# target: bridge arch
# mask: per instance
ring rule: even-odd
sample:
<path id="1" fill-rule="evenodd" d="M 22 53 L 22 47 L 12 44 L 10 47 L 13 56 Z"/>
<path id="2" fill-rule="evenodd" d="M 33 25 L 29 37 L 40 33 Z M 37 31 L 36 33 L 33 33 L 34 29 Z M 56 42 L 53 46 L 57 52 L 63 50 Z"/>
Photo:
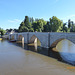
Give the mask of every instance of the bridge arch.
<path id="1" fill-rule="evenodd" d="M 24 43 L 24 36 L 22 35 L 18 35 L 18 40 L 16 40 L 20 43 Z"/>
<path id="2" fill-rule="evenodd" d="M 34 35 L 30 38 L 29 43 L 33 43 L 38 45 L 41 46 L 41 42 L 37 36 Z"/>
<path id="3" fill-rule="evenodd" d="M 13 35 L 11 35 L 11 40 L 15 40 L 15 36 Z"/>
<path id="4" fill-rule="evenodd" d="M 52 47 L 50 48 L 56 47 L 57 44 L 61 41 L 66 39 L 67 40 L 75 44 L 72 40 L 72 39 L 65 38 L 62 38 L 58 39 L 54 41 L 53 42 L 50 47 Z"/>
<path id="5" fill-rule="evenodd" d="M 20 41 L 22 41 L 22 37 L 24 36 L 20 35 L 18 37 L 19 42 Z"/>

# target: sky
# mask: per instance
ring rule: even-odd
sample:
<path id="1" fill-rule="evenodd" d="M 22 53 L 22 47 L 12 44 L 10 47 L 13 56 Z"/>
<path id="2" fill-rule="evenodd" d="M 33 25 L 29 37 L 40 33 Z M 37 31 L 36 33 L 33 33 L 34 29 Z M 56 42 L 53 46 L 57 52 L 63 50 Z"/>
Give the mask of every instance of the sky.
<path id="1" fill-rule="evenodd" d="M 17 28 L 21 25 L 19 24 L 24 20 L 25 16 L 33 17 L 34 19 L 37 18 L 42 18 L 47 21 L 49 21 L 49 17 L 50 18 L 53 16 L 55 16 L 61 20 L 63 20 L 63 22 L 67 22 L 68 20 L 69 19 L 70 19 L 75 22 L 75 0 L 0 0 L 0 27 L 4 29 Z"/>

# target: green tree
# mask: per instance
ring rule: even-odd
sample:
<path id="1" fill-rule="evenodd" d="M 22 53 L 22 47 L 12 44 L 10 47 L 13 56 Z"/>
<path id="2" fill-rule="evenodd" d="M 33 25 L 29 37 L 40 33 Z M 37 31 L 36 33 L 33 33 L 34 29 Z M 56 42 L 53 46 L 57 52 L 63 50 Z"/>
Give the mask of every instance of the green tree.
<path id="1" fill-rule="evenodd" d="M 48 20 L 46 25 L 44 25 L 44 32 L 51 32 L 51 26 L 49 21 Z"/>
<path id="2" fill-rule="evenodd" d="M 19 32 L 23 32 L 25 27 L 24 21 L 23 23 L 22 21 L 19 27 L 19 31 L 18 29 Z"/>
<path id="3" fill-rule="evenodd" d="M 37 25 L 37 21 L 35 21 L 34 23 L 33 21 L 33 26 L 31 27 L 35 30 L 34 31 L 36 31 L 36 29 L 38 29 Z"/>
<path id="4" fill-rule="evenodd" d="M 27 16 L 26 15 L 24 20 L 25 28 L 26 26 L 29 30 L 32 26 L 31 23 L 29 21 L 29 17 Z"/>
<path id="5" fill-rule="evenodd" d="M 33 27 L 34 31 L 42 32 L 44 29 L 44 25 L 46 25 L 48 23 L 42 19 L 39 19 L 33 23 Z"/>
<path id="6" fill-rule="evenodd" d="M 72 20 L 71 23 L 72 24 L 70 30 L 70 32 L 75 32 L 75 26 Z"/>
<path id="7" fill-rule="evenodd" d="M 32 19 L 30 16 L 29 21 L 32 25 L 34 21 L 33 16 Z"/>
<path id="8" fill-rule="evenodd" d="M 0 31 L 2 37 L 6 32 L 4 29 L 0 28 Z"/>
<path id="9" fill-rule="evenodd" d="M 68 28 L 66 27 L 66 23 L 63 23 L 63 26 L 62 31 L 64 32 L 68 32 Z"/>
<path id="10" fill-rule="evenodd" d="M 27 16 L 25 16 L 24 22 L 21 23 L 19 27 L 19 32 L 33 32 L 35 30 L 33 30 L 31 22 L 29 22 L 29 17 Z"/>
<path id="11" fill-rule="evenodd" d="M 68 23 L 68 28 L 72 27 L 71 26 L 71 20 L 69 18 Z"/>
<path id="12" fill-rule="evenodd" d="M 33 30 L 31 22 L 29 22 L 29 17 L 27 16 L 25 16 L 24 25 L 25 23 L 25 29 L 27 29 L 27 33 L 29 30 L 29 32 L 33 32 L 35 30 Z M 32 19 L 31 18 L 31 20 L 32 20 Z"/>
<path id="13" fill-rule="evenodd" d="M 54 15 L 51 19 L 50 17 L 50 24 L 52 33 L 53 32 L 61 32 L 62 26 L 63 26 L 63 22 L 55 16 Z"/>

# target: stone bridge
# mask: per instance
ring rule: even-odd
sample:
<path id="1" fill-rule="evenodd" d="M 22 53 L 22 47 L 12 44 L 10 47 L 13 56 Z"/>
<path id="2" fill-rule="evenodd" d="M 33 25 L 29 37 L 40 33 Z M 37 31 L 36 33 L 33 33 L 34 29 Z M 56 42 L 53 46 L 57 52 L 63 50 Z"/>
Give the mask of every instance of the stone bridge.
<path id="1" fill-rule="evenodd" d="M 10 34 L 9 36 L 9 40 L 16 40 L 14 41 L 22 40 L 22 38 L 24 38 L 23 42 L 24 40 L 24 43 L 30 44 L 28 43 L 36 43 L 38 38 L 41 44 L 41 47 L 50 48 L 51 47 L 55 47 L 59 41 L 64 40 L 62 39 L 66 39 L 70 41 L 75 44 L 75 33 L 63 33 L 49 32 L 22 32 L 24 33 L 20 33 Z"/>

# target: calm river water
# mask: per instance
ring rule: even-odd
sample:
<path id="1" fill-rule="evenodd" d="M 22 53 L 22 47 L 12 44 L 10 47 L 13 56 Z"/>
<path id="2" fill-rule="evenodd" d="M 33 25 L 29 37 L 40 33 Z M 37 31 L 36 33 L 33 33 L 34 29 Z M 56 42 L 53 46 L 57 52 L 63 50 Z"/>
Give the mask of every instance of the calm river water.
<path id="1" fill-rule="evenodd" d="M 67 75 L 67 74 L 70 75 L 75 75 L 75 67 L 74 69 L 75 61 L 75 44 L 74 44 L 71 42 L 67 40 L 63 40 L 57 44 L 56 48 L 51 49 L 53 50 L 49 49 L 42 48 L 38 46 L 38 47 L 35 45 L 36 46 L 23 44 L 12 43 L 8 41 L 0 41 L 0 75 L 54 75 L 58 74 L 59 75 L 64 75 L 62 74 Z M 71 69 L 70 69 L 66 67 L 71 67 Z M 73 66 L 73 70 L 72 68 Z"/>

